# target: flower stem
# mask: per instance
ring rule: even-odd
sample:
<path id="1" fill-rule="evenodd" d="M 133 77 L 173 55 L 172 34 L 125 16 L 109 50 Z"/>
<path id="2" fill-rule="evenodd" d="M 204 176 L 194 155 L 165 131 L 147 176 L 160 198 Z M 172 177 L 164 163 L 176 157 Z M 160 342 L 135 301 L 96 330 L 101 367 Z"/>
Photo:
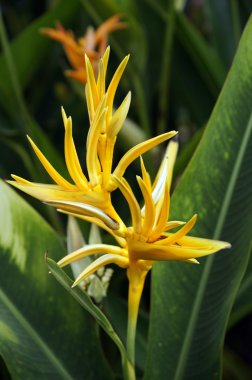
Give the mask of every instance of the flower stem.
<path id="1" fill-rule="evenodd" d="M 130 376 L 126 379 L 131 380 L 135 380 L 135 345 L 136 331 L 138 312 L 146 275 L 148 271 L 139 268 L 135 266 L 128 268 L 129 287 L 128 300 L 128 315 L 127 338 L 127 350 L 128 356 L 131 366 L 130 371 L 131 369 Z"/>

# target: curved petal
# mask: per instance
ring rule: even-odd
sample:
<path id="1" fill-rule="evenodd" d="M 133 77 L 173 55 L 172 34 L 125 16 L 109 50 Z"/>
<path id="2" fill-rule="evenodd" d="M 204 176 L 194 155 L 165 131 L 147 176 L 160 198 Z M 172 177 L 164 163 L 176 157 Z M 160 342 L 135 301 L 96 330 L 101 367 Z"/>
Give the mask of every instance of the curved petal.
<path id="1" fill-rule="evenodd" d="M 44 167 L 47 172 L 54 181 L 60 186 L 66 189 L 70 190 L 75 189 L 75 185 L 72 184 L 63 178 L 53 167 L 43 154 L 29 136 L 27 136 L 28 139 L 34 151 L 41 163 Z"/>
<path id="2" fill-rule="evenodd" d="M 144 162 L 142 157 L 140 155 L 140 162 L 141 168 L 142 178 L 149 192 L 151 192 L 151 181 L 150 176 L 145 167 Z"/>
<path id="3" fill-rule="evenodd" d="M 98 218 L 104 222 L 110 229 L 114 230 L 118 230 L 119 228 L 119 223 L 110 217 L 110 216 L 100 209 L 91 205 L 79 202 L 63 201 L 53 200 L 51 201 L 45 201 L 43 202 L 47 204 L 54 207 L 59 208 L 71 213 L 75 213 L 76 215 L 80 214 L 85 214 L 85 215 L 93 217 Z"/>
<path id="4" fill-rule="evenodd" d="M 106 75 L 108 63 L 110 53 L 110 49 L 109 45 L 106 49 L 106 50 L 101 59 L 99 69 L 98 77 L 97 82 L 97 86 L 100 100 L 105 94 L 106 88 Z"/>
<path id="5" fill-rule="evenodd" d="M 67 255 L 60 260 L 59 260 L 57 264 L 62 267 L 63 267 L 75 261 L 85 258 L 85 257 L 97 254 L 106 254 L 111 253 L 115 255 L 126 256 L 127 258 L 127 252 L 126 250 L 116 246 L 103 244 L 94 244 L 92 245 L 87 245 Z"/>
<path id="6" fill-rule="evenodd" d="M 126 27 L 126 23 L 121 21 L 121 19 L 122 15 L 118 14 L 116 14 L 108 19 L 99 26 L 95 32 L 96 42 L 99 43 L 100 39 L 101 39 L 106 35 L 116 30 L 123 29 Z"/>
<path id="7" fill-rule="evenodd" d="M 160 166 L 154 182 L 153 184 L 153 188 L 155 188 L 157 183 L 163 172 L 164 165 L 166 165 L 166 158 L 168 159 L 168 163 L 167 170 L 166 180 L 168 187 L 169 191 L 170 189 L 172 178 L 174 165 L 176 160 L 178 149 L 178 144 L 177 137 L 175 137 L 168 143 L 165 154 Z"/>
<path id="8" fill-rule="evenodd" d="M 108 232 L 110 235 L 114 237 L 114 238 L 122 248 L 126 247 L 127 244 L 125 239 L 123 236 L 125 235 L 124 231 L 127 227 L 120 226 L 120 230 L 113 230 L 108 227 L 103 221 L 97 218 L 85 215 L 83 215 L 77 214 L 73 212 L 69 212 L 62 209 L 57 209 L 57 211 L 64 214 L 71 215 L 77 218 L 84 220 L 97 226 Z"/>
<path id="9" fill-rule="evenodd" d="M 95 111 L 96 107 L 97 108 L 99 101 L 99 99 L 97 87 L 96 83 L 93 69 L 87 54 L 85 54 L 85 60 L 87 80 L 87 84 L 89 88 L 90 100 L 92 103 Z"/>
<path id="10" fill-rule="evenodd" d="M 115 93 L 122 75 L 124 71 L 126 66 L 129 59 L 129 55 L 127 55 L 120 64 L 117 69 L 110 83 L 107 91 L 108 97 L 107 103 L 108 107 L 107 123 L 108 122 L 109 122 L 112 115 L 113 104 L 114 100 Z"/>
<path id="11" fill-rule="evenodd" d="M 162 163 L 162 170 L 161 170 L 159 175 L 158 180 L 153 188 L 152 197 L 155 204 L 158 202 L 164 191 L 166 184 L 167 177 L 168 173 L 168 158 L 166 155 Z"/>
<path id="12" fill-rule="evenodd" d="M 129 206 L 132 220 L 132 224 L 134 229 L 136 233 L 141 233 L 141 211 L 138 203 L 130 187 L 127 182 L 124 178 L 120 179 L 119 179 L 115 176 L 114 175 L 114 179 L 116 183 L 126 200 Z"/>
<path id="13" fill-rule="evenodd" d="M 113 138 L 117 136 L 119 132 L 122 127 L 125 120 L 127 116 L 130 105 L 131 99 L 131 92 L 129 92 L 121 104 L 115 112 L 110 120 L 107 133 L 108 133 L 108 138 Z"/>
<path id="14" fill-rule="evenodd" d="M 113 173 L 113 174 L 119 178 L 121 178 L 123 175 L 128 166 L 138 157 L 155 146 L 161 143 L 166 140 L 171 138 L 177 134 L 177 132 L 176 131 L 172 131 L 161 135 L 148 140 L 139 144 L 138 144 L 132 148 L 122 157 Z M 114 184 L 111 183 L 111 188 L 114 189 Z"/>
<path id="15" fill-rule="evenodd" d="M 160 201 L 156 207 L 156 218 L 154 227 L 150 237 L 150 241 L 154 241 L 159 238 L 165 229 L 166 224 L 168 219 L 170 208 L 170 196 L 168 186 L 166 183 L 165 191 L 162 202 Z"/>
<path id="16" fill-rule="evenodd" d="M 101 174 L 101 170 L 100 163 L 98 159 L 98 142 L 100 133 L 105 123 L 106 118 L 107 108 L 104 108 L 100 113 L 98 117 L 95 116 L 94 120 L 90 128 L 90 129 L 87 141 L 87 146 L 86 163 L 89 176 L 90 182 L 93 187 L 99 184 L 99 175 Z"/>
<path id="17" fill-rule="evenodd" d="M 217 240 L 208 239 L 204 238 L 200 238 L 191 236 L 185 236 L 178 240 L 178 244 L 179 244 L 185 247 L 201 250 L 202 249 L 211 249 L 211 250 L 215 248 L 219 250 L 225 248 L 231 248 L 231 244 L 229 243 Z"/>
<path id="18" fill-rule="evenodd" d="M 146 236 L 147 236 L 151 233 L 152 227 L 154 223 L 155 217 L 155 208 L 153 200 L 151 194 L 148 190 L 147 186 L 146 186 L 144 181 L 138 176 L 137 175 L 137 180 L 139 185 L 145 202 L 145 206 L 144 211 L 142 208 L 142 215 L 144 215 L 144 219 L 142 227 L 142 234 Z"/>
<path id="19" fill-rule="evenodd" d="M 182 261 L 194 258 L 198 258 L 206 256 L 216 252 L 222 249 L 230 248 L 230 244 L 226 242 L 219 241 L 209 240 L 205 246 L 202 246 L 198 249 L 194 247 L 188 247 L 180 245 L 173 245 L 165 246 L 161 245 L 161 240 L 160 244 L 156 244 L 150 243 L 150 244 L 137 241 L 128 242 L 129 252 L 129 256 L 136 260 L 150 260 L 157 261 L 182 260 Z M 198 239 L 192 237 L 190 239 Z"/>
<path id="20" fill-rule="evenodd" d="M 78 187 L 82 190 L 87 190 L 89 189 L 88 182 L 83 172 L 77 155 L 75 146 L 72 135 L 72 120 L 70 116 L 68 119 L 63 108 L 62 106 L 62 114 L 65 130 L 65 158 L 67 167 L 70 175 L 73 180 Z"/>
<path id="21" fill-rule="evenodd" d="M 55 200 L 53 199 L 62 200 L 77 200 L 83 198 L 84 194 L 76 189 L 75 191 L 68 191 L 57 185 L 34 183 L 30 182 L 13 175 L 13 178 L 17 181 L 7 181 L 8 183 L 22 191 L 42 201 L 47 200 Z"/>
<path id="22" fill-rule="evenodd" d="M 168 231 L 168 230 L 182 226 L 186 224 L 186 222 L 178 221 L 169 221 L 171 222 L 167 222 L 165 227 L 164 231 Z"/>
<path id="23" fill-rule="evenodd" d="M 99 69 L 98 74 L 97 85 L 98 95 L 99 101 L 104 97 L 106 89 L 105 86 L 105 73 L 104 64 L 102 59 L 100 59 L 99 64 Z"/>
<path id="24" fill-rule="evenodd" d="M 195 214 L 181 229 L 173 234 L 171 234 L 166 238 L 162 240 L 158 241 L 153 244 L 155 244 L 170 245 L 174 243 L 175 243 L 189 232 L 194 226 L 196 222 L 197 218 L 197 214 Z"/>
<path id="25" fill-rule="evenodd" d="M 108 264 L 112 263 L 117 265 L 122 268 L 124 268 L 128 267 L 129 263 L 128 259 L 124 257 L 112 254 L 108 254 L 100 257 L 91 264 L 79 275 L 75 281 L 72 286 L 73 287 L 77 285 L 83 280 L 92 274 L 100 268 Z"/>

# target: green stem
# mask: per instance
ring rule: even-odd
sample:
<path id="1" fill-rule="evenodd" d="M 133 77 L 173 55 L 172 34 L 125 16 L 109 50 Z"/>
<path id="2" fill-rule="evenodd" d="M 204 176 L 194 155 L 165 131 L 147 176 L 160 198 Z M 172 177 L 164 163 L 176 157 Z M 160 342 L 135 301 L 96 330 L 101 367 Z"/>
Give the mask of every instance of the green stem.
<path id="1" fill-rule="evenodd" d="M 174 31 L 175 19 L 174 0 L 168 0 L 168 10 L 166 20 L 166 27 L 164 43 L 163 48 L 163 54 L 161 72 L 160 78 L 159 101 L 159 117 L 157 129 L 159 134 L 164 133 L 167 129 L 167 117 L 168 113 L 169 93 L 169 87 L 171 67 L 172 51 Z"/>
<path id="2" fill-rule="evenodd" d="M 135 380 L 136 376 L 135 375 L 135 343 L 137 322 L 139 307 L 145 280 L 148 270 L 139 267 L 136 262 L 128 268 L 129 289 L 128 298 L 128 315 L 127 338 L 127 344 L 126 344 L 129 363 L 131 366 L 130 371 L 131 369 L 130 375 L 126 380 Z"/>

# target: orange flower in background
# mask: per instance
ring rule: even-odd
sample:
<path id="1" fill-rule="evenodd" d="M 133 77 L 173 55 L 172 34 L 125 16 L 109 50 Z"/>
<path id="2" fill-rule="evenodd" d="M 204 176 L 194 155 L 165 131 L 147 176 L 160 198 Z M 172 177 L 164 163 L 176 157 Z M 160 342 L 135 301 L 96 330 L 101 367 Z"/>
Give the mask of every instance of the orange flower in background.
<path id="1" fill-rule="evenodd" d="M 114 15 L 99 26 L 96 30 L 90 26 L 88 27 L 84 36 L 80 38 L 76 38 L 71 30 L 67 30 L 59 23 L 57 24 L 55 29 L 51 28 L 45 28 L 41 29 L 41 33 L 46 35 L 62 44 L 69 62 L 74 70 L 67 70 L 66 75 L 73 78 L 82 83 L 85 84 L 87 80 L 87 75 L 85 67 L 85 54 L 89 57 L 95 74 L 98 72 L 99 60 L 104 53 L 107 47 L 109 34 L 117 30 L 124 29 L 127 23 L 121 22 L 121 15 Z"/>

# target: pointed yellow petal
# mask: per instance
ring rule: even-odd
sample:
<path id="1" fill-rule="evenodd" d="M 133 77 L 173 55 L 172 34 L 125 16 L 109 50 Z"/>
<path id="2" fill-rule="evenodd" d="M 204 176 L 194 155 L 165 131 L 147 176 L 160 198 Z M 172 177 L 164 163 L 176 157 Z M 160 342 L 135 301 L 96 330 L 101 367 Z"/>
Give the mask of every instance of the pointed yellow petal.
<path id="1" fill-rule="evenodd" d="M 141 211 L 138 203 L 129 185 L 125 179 L 123 178 L 120 179 L 115 176 L 113 176 L 113 178 L 121 191 L 127 202 L 129 206 L 132 220 L 132 224 L 134 229 L 136 233 L 141 233 Z"/>
<path id="2" fill-rule="evenodd" d="M 163 245 L 170 245 L 174 243 L 175 243 L 189 232 L 194 226 L 196 222 L 197 218 L 197 214 L 195 214 L 181 229 L 173 234 L 162 240 L 161 241 Z M 159 242 L 156 243 L 159 244 Z M 155 242 L 154 244 L 156 244 Z"/>
<path id="3" fill-rule="evenodd" d="M 104 127 L 106 119 L 107 108 L 104 108 L 98 118 L 95 117 L 92 125 L 91 125 L 87 141 L 87 146 L 86 163 L 89 176 L 90 182 L 93 187 L 97 185 L 100 181 L 99 176 L 101 173 L 101 168 L 100 163 L 98 157 L 98 144 L 99 136 L 101 131 Z"/>
<path id="4" fill-rule="evenodd" d="M 106 79 L 106 75 L 108 63 L 110 52 L 110 47 L 109 45 L 106 49 L 106 50 L 102 58 L 104 69 L 104 76 Z"/>
<path id="5" fill-rule="evenodd" d="M 97 84 L 98 94 L 99 100 L 100 100 L 104 97 L 105 93 L 105 76 L 103 60 L 101 59 L 99 63 L 99 68 Z"/>
<path id="6" fill-rule="evenodd" d="M 121 248 L 116 246 L 103 244 L 94 244 L 92 245 L 87 245 L 67 255 L 60 260 L 57 264 L 62 267 L 63 267 L 75 261 L 85 258 L 85 257 L 97 254 L 112 254 L 116 255 L 125 256 L 127 257 L 127 250 Z"/>
<path id="7" fill-rule="evenodd" d="M 104 156 L 99 156 L 102 166 L 103 184 L 106 189 L 106 184 L 109 182 L 111 174 L 113 161 L 114 146 L 116 141 L 116 137 L 112 138 L 114 139 L 106 139 L 104 149 L 105 147 Z"/>
<path id="8" fill-rule="evenodd" d="M 65 129 L 65 158 L 67 167 L 70 175 L 73 180 L 78 187 L 79 189 L 84 190 L 84 191 L 89 189 L 88 182 L 84 174 L 83 173 L 76 151 L 75 146 L 72 135 L 72 122 L 71 118 L 66 118 L 65 112 L 64 111 L 62 107 L 62 113 Z"/>
<path id="9" fill-rule="evenodd" d="M 168 157 L 168 171 L 167 182 L 169 190 L 170 190 L 172 180 L 173 172 L 174 167 L 177 155 L 178 149 L 178 142 L 176 138 L 172 140 L 171 140 L 169 144 L 167 149 L 166 154 Z"/>
<path id="10" fill-rule="evenodd" d="M 150 237 L 150 241 L 155 241 L 163 232 L 165 228 L 168 219 L 170 207 L 170 196 L 168 188 L 166 185 L 165 190 L 164 198 L 162 202 L 160 202 L 160 206 L 157 213 L 157 208 L 156 207 L 157 218 L 155 221 L 155 225 L 152 232 Z"/>
<path id="11" fill-rule="evenodd" d="M 57 209 L 57 211 L 64 214 L 71 215 L 75 217 L 86 221 L 90 223 L 92 223 L 99 227 L 103 229 L 113 236 L 114 238 L 122 248 L 126 247 L 126 241 L 122 236 L 126 235 L 125 234 L 124 231 L 117 230 L 113 230 L 106 225 L 103 221 L 97 218 L 88 216 L 86 215 L 82 215 L 71 212 L 61 209 Z"/>
<path id="12" fill-rule="evenodd" d="M 141 232 L 144 236 L 148 236 L 152 229 L 153 223 L 154 225 L 155 215 L 155 209 L 153 200 L 150 192 L 149 192 L 147 187 L 142 179 L 138 176 L 137 175 L 137 180 L 139 185 L 145 202 L 145 205 L 144 212 L 142 208 L 142 215 L 144 215 L 144 219 L 142 227 L 142 232 Z"/>
<path id="13" fill-rule="evenodd" d="M 208 239 L 195 237 L 191 236 L 183 236 L 182 238 L 178 240 L 178 244 L 186 247 L 201 250 L 211 250 L 215 249 L 218 250 L 231 247 L 230 243 L 225 242 L 217 240 Z"/>
<path id="14" fill-rule="evenodd" d="M 127 116 L 131 100 L 131 92 L 129 92 L 121 104 L 112 117 L 110 121 L 107 133 L 109 138 L 113 138 L 117 136 L 119 132 L 122 127 L 125 120 Z"/>
<path id="15" fill-rule="evenodd" d="M 113 174 L 119 178 L 121 178 L 123 175 L 128 166 L 138 157 L 155 146 L 161 143 L 166 140 L 171 138 L 177 134 L 176 130 L 170 132 L 166 133 L 141 143 L 132 148 L 124 155 L 115 169 Z M 113 189 L 113 184 L 112 187 Z"/>
<path id="16" fill-rule="evenodd" d="M 85 61 L 87 77 L 87 83 L 89 87 L 90 94 L 92 95 L 91 100 L 93 102 L 94 110 L 97 108 L 99 101 L 98 92 L 93 69 L 89 59 L 87 55 L 85 53 Z"/>
<path id="17" fill-rule="evenodd" d="M 94 117 L 95 111 L 94 105 L 93 102 L 91 88 L 89 84 L 87 83 L 86 82 L 85 90 L 85 94 L 87 105 L 87 107 L 89 119 L 90 125 L 92 122 Z"/>
<path id="18" fill-rule="evenodd" d="M 108 96 L 108 100 L 107 104 L 109 108 L 108 113 L 108 122 L 109 122 L 112 115 L 113 104 L 114 100 L 115 93 L 122 75 L 129 59 L 129 55 L 127 55 L 120 64 L 117 69 L 111 81 L 107 91 Z"/>
<path id="19" fill-rule="evenodd" d="M 106 88 L 106 74 L 108 63 L 109 56 L 110 52 L 110 47 L 108 46 L 103 56 L 100 61 L 99 67 L 99 71 L 98 75 L 97 84 L 98 94 L 99 100 L 101 100 L 105 94 Z"/>
<path id="20" fill-rule="evenodd" d="M 231 247 L 229 243 L 223 242 L 218 242 L 218 244 L 213 241 L 211 246 L 206 246 L 206 248 L 198 249 L 177 245 L 162 245 L 162 240 L 160 240 L 158 244 L 150 243 L 150 244 L 137 241 L 130 242 L 128 245 L 130 254 L 132 259 L 139 260 L 163 261 L 170 260 L 183 260 L 192 259 L 203 257 L 214 253 L 222 249 Z"/>
<path id="21" fill-rule="evenodd" d="M 23 178 L 13 174 L 11 174 L 11 177 L 17 182 L 24 185 L 32 186 L 33 184 L 33 183 Z M 10 184 L 13 185 L 13 181 L 9 180 L 6 182 Z M 58 185 L 54 185 L 52 186 L 56 186 Z"/>
<path id="22" fill-rule="evenodd" d="M 167 169 L 166 179 L 168 186 L 169 191 L 170 189 L 172 179 L 173 171 L 174 166 L 177 155 L 178 149 L 178 142 L 176 137 L 168 143 L 166 151 L 163 159 L 159 169 L 157 175 L 153 184 L 153 188 L 155 188 L 157 183 L 159 179 L 163 173 L 164 167 L 166 164 L 166 160 L 168 161 L 168 165 L 166 171 Z"/>
<path id="23" fill-rule="evenodd" d="M 81 193 L 77 191 L 70 191 L 62 189 L 60 186 L 56 185 L 50 185 L 37 183 L 33 183 L 23 180 L 25 181 L 7 181 L 8 183 L 22 191 L 42 201 L 47 200 L 51 200 L 58 199 L 56 200 L 74 199 L 78 198 L 78 194 L 81 198 Z"/>
<path id="24" fill-rule="evenodd" d="M 89 276 L 100 268 L 104 266 L 112 263 L 117 265 L 120 267 L 124 268 L 128 267 L 129 263 L 128 259 L 117 255 L 112 254 L 108 254 L 100 257 L 87 267 L 77 278 L 72 286 L 73 287 L 77 285 L 83 280 Z"/>
<path id="25" fill-rule="evenodd" d="M 117 222 L 100 209 L 91 205 L 79 202 L 63 201 L 53 200 L 49 201 L 45 200 L 44 203 L 54 207 L 59 208 L 71 213 L 75 213 L 77 215 L 82 215 L 82 214 L 93 217 L 98 218 L 104 222 L 109 228 L 113 230 L 117 230 L 119 227 L 119 223 Z"/>
<path id="26" fill-rule="evenodd" d="M 167 222 L 165 227 L 164 231 L 168 231 L 168 230 L 182 226 L 186 224 L 186 222 L 178 221 L 169 221 L 171 222 Z"/>
<path id="27" fill-rule="evenodd" d="M 144 162 L 142 157 L 140 155 L 140 162 L 141 166 L 142 178 L 149 192 L 150 190 L 151 192 L 151 181 L 150 176 L 145 167 Z"/>
<path id="28" fill-rule="evenodd" d="M 163 161 L 162 170 L 160 173 L 160 175 L 156 184 L 153 188 L 152 197 L 154 201 L 155 204 L 157 204 L 163 194 L 165 190 L 167 180 L 168 164 L 168 157 L 166 156 Z"/>
<path id="29" fill-rule="evenodd" d="M 199 264 L 201 263 L 197 260 L 193 258 L 189 259 L 183 260 L 182 261 L 194 264 Z"/>
<path id="30" fill-rule="evenodd" d="M 27 137 L 35 153 L 44 167 L 45 169 L 53 180 L 60 186 L 63 188 L 71 190 L 75 189 L 75 185 L 73 185 L 62 177 L 53 167 L 36 145 L 28 135 Z"/>

